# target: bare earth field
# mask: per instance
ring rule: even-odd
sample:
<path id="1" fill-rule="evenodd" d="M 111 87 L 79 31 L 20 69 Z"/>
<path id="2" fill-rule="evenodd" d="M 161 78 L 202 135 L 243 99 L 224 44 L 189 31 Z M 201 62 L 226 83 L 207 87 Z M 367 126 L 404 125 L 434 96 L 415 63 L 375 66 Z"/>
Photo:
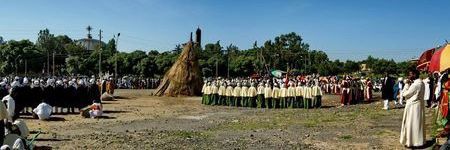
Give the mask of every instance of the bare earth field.
<path id="1" fill-rule="evenodd" d="M 338 108 L 339 102 L 339 97 L 334 95 L 328 95 L 324 97 L 324 108 L 307 110 L 303 109 L 267 109 L 241 108 L 221 106 L 202 106 L 200 97 L 182 97 L 178 98 L 156 97 L 151 96 L 151 90 L 116 90 L 119 97 L 116 101 L 109 101 L 104 103 L 105 114 L 107 117 L 100 119 L 86 119 L 77 114 L 67 115 L 54 115 L 52 121 L 40 121 L 24 117 L 31 131 L 40 130 L 45 133 L 39 136 L 36 143 L 39 146 L 47 146 L 56 149 L 403 149 L 398 140 L 400 131 L 403 109 L 382 110 L 380 101 L 368 104 L 361 104 Z M 431 109 L 427 109 L 427 134 L 429 134 Z"/>

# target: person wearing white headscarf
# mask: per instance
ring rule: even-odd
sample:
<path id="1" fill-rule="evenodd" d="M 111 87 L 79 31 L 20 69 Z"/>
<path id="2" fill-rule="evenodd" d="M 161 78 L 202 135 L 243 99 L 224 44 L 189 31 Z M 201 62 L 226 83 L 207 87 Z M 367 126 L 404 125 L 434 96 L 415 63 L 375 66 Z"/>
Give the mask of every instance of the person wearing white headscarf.
<path id="1" fill-rule="evenodd" d="M 102 112 L 103 108 L 101 103 L 93 103 L 90 108 L 90 109 L 89 113 L 91 118 L 97 118 L 102 116 L 103 110 Z"/>
<path id="2" fill-rule="evenodd" d="M 429 107 L 431 106 L 430 95 L 431 97 L 431 89 L 430 84 L 430 80 L 428 77 L 423 80 L 423 81 L 425 88 L 424 95 L 424 99 L 426 103 L 426 106 Z"/>
<path id="3" fill-rule="evenodd" d="M 11 149 L 8 145 L 4 145 L 0 147 L 0 150 L 11 150 Z"/>
<path id="4" fill-rule="evenodd" d="M 16 88 L 14 87 L 20 86 L 20 84 L 19 79 L 15 79 L 11 84 L 11 88 Z M 18 77 L 17 76 L 17 78 L 18 78 Z"/>
<path id="5" fill-rule="evenodd" d="M 219 85 L 217 81 L 215 81 L 215 83 L 214 81 L 212 85 L 211 83 L 211 86 L 210 90 L 211 94 L 210 104 L 213 105 L 219 105 L 219 94 L 218 96 L 219 87 L 218 87 Z"/>
<path id="6" fill-rule="evenodd" d="M 203 91 L 202 104 L 209 105 L 211 97 L 211 89 L 210 82 L 206 82 L 204 88 L 202 89 Z"/>
<path id="7" fill-rule="evenodd" d="M 277 108 L 281 107 L 279 106 L 280 102 L 280 89 L 278 85 L 278 84 L 275 83 L 272 90 L 272 108 Z"/>
<path id="8" fill-rule="evenodd" d="M 15 114 L 15 102 L 13 98 L 9 95 L 8 95 L 4 97 L 3 96 L 2 102 L 6 104 L 7 111 L 10 118 L 13 118 Z"/>
<path id="9" fill-rule="evenodd" d="M 296 102 L 297 108 L 303 108 L 304 106 L 303 102 L 304 96 L 304 88 L 301 84 L 301 82 L 298 82 L 296 88 L 295 87 L 296 98 Z"/>
<path id="10" fill-rule="evenodd" d="M 264 91 L 265 88 L 262 82 L 260 82 L 257 88 L 257 107 L 260 108 L 265 108 L 266 104 L 265 105 L 264 94 L 265 94 Z"/>
<path id="11" fill-rule="evenodd" d="M 228 82 L 225 94 L 226 96 L 226 104 L 229 106 L 233 106 L 234 104 L 233 92 L 233 88 L 230 82 L 229 84 Z"/>
<path id="12" fill-rule="evenodd" d="M 218 104 L 216 105 L 226 105 L 226 83 L 221 83 L 219 88 L 218 89 Z"/>
<path id="13" fill-rule="evenodd" d="M 22 139 L 18 138 L 18 140 L 17 138 L 13 145 L 12 150 L 25 150 L 25 144 L 24 144 Z"/>
<path id="14" fill-rule="evenodd" d="M 264 90 L 264 98 L 265 108 L 272 108 L 272 89 L 269 83 L 266 83 Z"/>
<path id="15" fill-rule="evenodd" d="M 45 120 L 50 119 L 50 117 L 52 113 L 52 106 L 51 106 L 44 102 L 40 103 L 33 111 L 33 113 L 37 115 L 37 117 L 41 120 Z"/>
<path id="16" fill-rule="evenodd" d="M 309 83 L 304 87 L 304 102 L 303 100 L 304 108 L 307 109 L 308 109 L 312 107 L 312 98 L 313 100 L 312 92 L 312 88 Z"/>
<path id="17" fill-rule="evenodd" d="M 280 108 L 286 108 L 286 104 L 288 96 L 287 93 L 288 95 L 287 85 L 283 84 L 281 84 L 280 91 L 280 101 L 279 99 L 280 103 L 279 101 L 280 105 L 279 103 Z"/>
<path id="18" fill-rule="evenodd" d="M 27 138 L 29 134 L 29 130 L 25 122 L 26 121 L 24 121 L 20 119 L 13 121 L 13 125 L 12 129 L 15 131 L 19 131 L 17 132 L 13 132 L 16 133 L 23 138 Z"/>
<path id="19" fill-rule="evenodd" d="M 315 108 L 320 108 L 322 104 L 322 91 L 319 85 L 319 82 L 315 82 L 315 84 L 312 88 L 312 93 L 313 101 L 312 106 Z"/>
<path id="20" fill-rule="evenodd" d="M 6 120 L 4 119 L 11 120 L 11 116 L 10 116 L 8 111 L 5 105 L 0 105 L 0 120 Z"/>
<path id="21" fill-rule="evenodd" d="M 294 83 L 293 82 L 289 82 L 289 86 L 287 90 L 287 102 L 286 106 L 289 108 L 294 108 L 294 102 L 296 94 L 295 90 L 296 92 L 296 90 L 294 86 Z"/>
<path id="22" fill-rule="evenodd" d="M 256 107 L 256 103 L 257 89 L 255 87 L 254 83 L 251 83 L 250 87 L 249 88 L 247 93 L 248 101 L 247 106 L 250 107 Z"/>
<path id="23" fill-rule="evenodd" d="M 241 89 L 240 85 L 241 86 L 239 82 L 238 82 L 236 86 L 236 88 L 235 86 L 233 90 L 234 102 L 236 103 L 232 104 L 237 107 L 240 107 L 241 105 Z"/>
<path id="24" fill-rule="evenodd" d="M 241 98 L 242 96 L 241 105 L 244 107 L 248 107 L 248 88 L 245 82 L 242 84 L 241 91 Z"/>

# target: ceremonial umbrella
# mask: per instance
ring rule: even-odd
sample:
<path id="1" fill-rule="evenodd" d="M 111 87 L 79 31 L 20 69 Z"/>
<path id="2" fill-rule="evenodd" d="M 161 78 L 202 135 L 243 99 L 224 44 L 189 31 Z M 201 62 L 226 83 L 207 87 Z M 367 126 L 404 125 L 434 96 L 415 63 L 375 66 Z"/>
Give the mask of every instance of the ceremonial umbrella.
<path id="1" fill-rule="evenodd" d="M 272 70 L 271 73 L 274 77 L 282 77 L 283 74 L 287 72 L 285 72 L 280 70 Z"/>
<path id="2" fill-rule="evenodd" d="M 450 68 L 450 43 L 449 45 L 448 43 L 443 46 L 437 49 L 431 58 L 430 64 L 428 70 L 431 73 L 438 72 L 442 72 Z"/>
<path id="3" fill-rule="evenodd" d="M 430 64 L 431 59 L 436 49 L 437 48 L 433 48 L 428 50 L 427 50 L 424 52 L 422 54 L 419 59 L 417 63 L 417 69 L 421 71 L 425 71 L 429 69 L 428 68 Z"/>

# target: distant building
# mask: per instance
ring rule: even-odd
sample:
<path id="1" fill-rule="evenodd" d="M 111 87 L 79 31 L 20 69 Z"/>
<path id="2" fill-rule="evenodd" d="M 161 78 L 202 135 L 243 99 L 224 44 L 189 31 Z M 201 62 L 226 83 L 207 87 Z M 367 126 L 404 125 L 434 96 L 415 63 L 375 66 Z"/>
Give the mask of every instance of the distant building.
<path id="1" fill-rule="evenodd" d="M 100 43 L 105 44 L 104 42 L 100 42 L 99 40 L 90 38 L 82 38 L 84 39 L 80 39 L 75 41 L 76 43 L 77 44 L 83 47 L 87 50 L 96 50 L 94 49 L 100 46 Z"/>
<path id="2" fill-rule="evenodd" d="M 370 69 L 367 64 L 361 64 L 360 67 L 360 71 L 363 72 L 370 72 L 371 71 L 371 67 Z"/>
<path id="3" fill-rule="evenodd" d="M 96 48 L 102 46 L 100 45 L 105 45 L 105 43 L 100 41 L 101 40 L 93 39 L 92 37 L 90 31 L 91 33 L 92 27 L 89 26 L 86 28 L 88 32 L 87 37 L 88 38 L 78 39 L 80 40 L 75 40 L 75 42 L 76 44 L 81 46 L 85 48 L 87 50 L 95 50 Z"/>

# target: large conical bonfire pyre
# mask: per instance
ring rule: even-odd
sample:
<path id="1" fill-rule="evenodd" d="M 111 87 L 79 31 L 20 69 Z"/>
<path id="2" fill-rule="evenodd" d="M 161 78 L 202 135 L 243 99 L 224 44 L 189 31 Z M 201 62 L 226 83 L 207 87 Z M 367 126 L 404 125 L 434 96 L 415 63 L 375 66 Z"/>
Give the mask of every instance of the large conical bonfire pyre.
<path id="1" fill-rule="evenodd" d="M 186 43 L 179 57 L 170 69 L 166 73 L 163 79 L 153 95 L 160 96 L 191 96 L 200 95 L 203 82 L 202 79 L 199 67 L 199 64 L 196 49 L 199 45 L 191 40 L 187 43 Z"/>

